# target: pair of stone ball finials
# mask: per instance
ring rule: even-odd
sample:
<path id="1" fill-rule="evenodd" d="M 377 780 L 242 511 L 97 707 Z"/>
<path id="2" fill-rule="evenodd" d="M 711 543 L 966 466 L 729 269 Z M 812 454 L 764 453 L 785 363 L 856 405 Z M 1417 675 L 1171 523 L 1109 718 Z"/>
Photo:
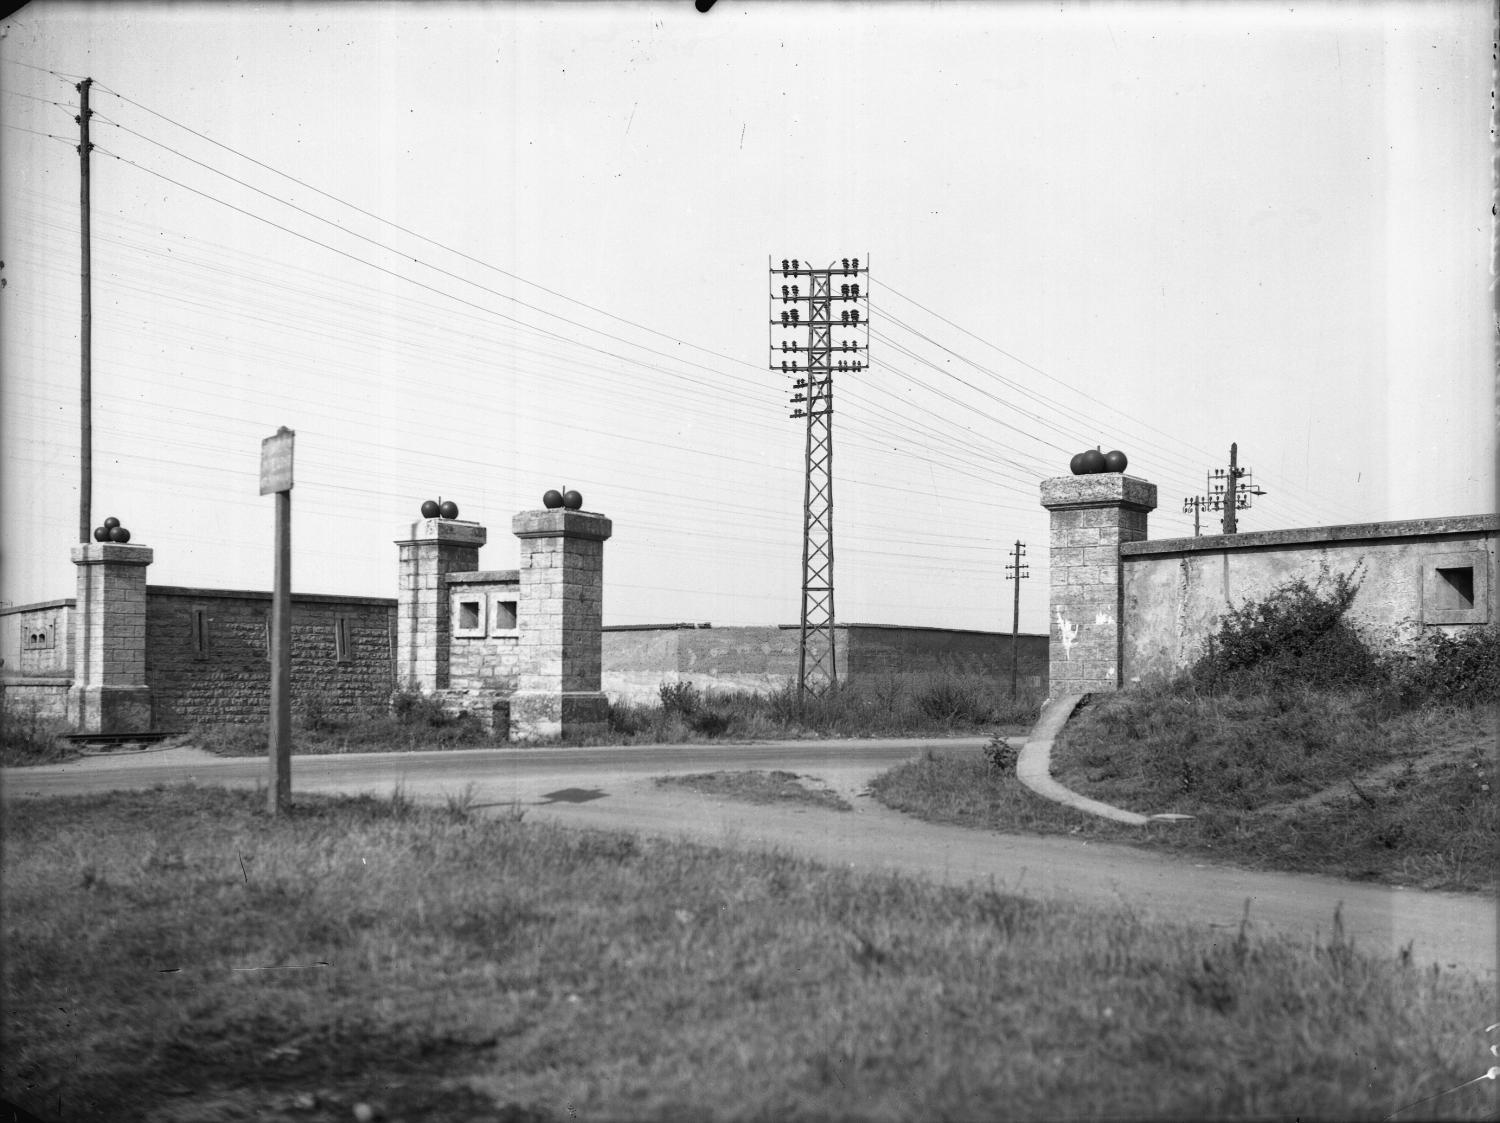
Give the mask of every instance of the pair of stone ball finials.
<path id="1" fill-rule="evenodd" d="M 581 493 L 575 490 L 566 490 L 560 491 L 553 489 L 547 491 L 543 497 L 544 506 L 548 509 L 566 508 L 572 510 L 581 509 L 583 498 Z"/>
<path id="2" fill-rule="evenodd" d="M 457 504 L 451 501 L 443 501 L 427 500 L 421 504 L 421 514 L 426 519 L 441 518 L 450 520 L 457 519 L 459 512 Z"/>
<path id="3" fill-rule="evenodd" d="M 130 531 L 121 525 L 119 519 L 111 516 L 105 519 L 103 525 L 94 529 L 93 536 L 97 542 L 109 542 L 121 544 L 128 543 L 130 539 Z"/>
<path id="4" fill-rule="evenodd" d="M 1075 475 L 1124 472 L 1129 463 L 1125 453 L 1115 450 L 1105 453 L 1096 448 L 1074 455 L 1070 462 L 1070 471 Z"/>

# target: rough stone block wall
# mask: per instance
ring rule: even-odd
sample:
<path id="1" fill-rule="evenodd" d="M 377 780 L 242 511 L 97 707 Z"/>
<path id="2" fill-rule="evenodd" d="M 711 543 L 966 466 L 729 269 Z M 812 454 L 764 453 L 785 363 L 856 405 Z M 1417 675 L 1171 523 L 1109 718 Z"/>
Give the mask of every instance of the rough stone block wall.
<path id="1" fill-rule="evenodd" d="M 157 728 L 174 730 L 225 724 L 254 724 L 267 720 L 270 682 L 267 642 L 271 597 L 269 593 L 190 589 L 149 586 L 145 658 Z M 337 719 L 351 720 L 386 707 L 393 686 L 392 661 L 395 603 L 383 598 L 292 596 L 292 700 L 294 716 L 318 712 Z M 336 630 L 339 617 L 346 619 L 347 662 L 338 659 Z M 195 613 L 202 613 L 204 644 L 195 637 Z"/>

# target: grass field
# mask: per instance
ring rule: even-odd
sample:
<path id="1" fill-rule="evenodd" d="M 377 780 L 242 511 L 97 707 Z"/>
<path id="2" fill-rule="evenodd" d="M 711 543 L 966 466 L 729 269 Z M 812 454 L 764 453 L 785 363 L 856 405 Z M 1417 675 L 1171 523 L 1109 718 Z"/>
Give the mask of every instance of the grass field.
<path id="1" fill-rule="evenodd" d="M 359 1117 L 410 1121 L 628 1119 L 944 1119 L 1320 1117 L 1493 1118 L 1486 1025 L 1493 1021 L 1494 989 L 1469 978 L 1366 957 L 1341 937 L 1332 912 L 1326 941 L 1295 944 L 1264 939 L 1251 928 L 1214 935 L 1146 923 L 1126 912 L 1093 912 L 816 866 L 796 859 L 523 823 L 515 812 L 481 819 L 463 801 L 422 809 L 403 799 L 302 799 L 288 818 L 268 820 L 255 792 L 178 788 L 7 804 L 4 823 L 3 1096 L 49 1119 L 117 1121 L 346 1120 Z"/>
<path id="2" fill-rule="evenodd" d="M 1313 691 L 1216 697 L 1176 688 L 1103 695 L 1074 716 L 1053 748 L 1052 775 L 1063 785 L 1092 798 L 1141 813 L 1179 812 L 1196 816 L 1191 822 L 1133 828 L 1043 800 L 1022 786 L 1013 771 L 994 768 L 983 758 L 927 757 L 878 776 L 871 790 L 885 804 L 918 817 L 990 830 L 1061 834 L 1134 843 L 1256 868 L 1302 871 L 1432 889 L 1494 892 L 1498 867 L 1493 713 L 1486 707 L 1433 705 L 1381 720 L 1350 694 Z"/>

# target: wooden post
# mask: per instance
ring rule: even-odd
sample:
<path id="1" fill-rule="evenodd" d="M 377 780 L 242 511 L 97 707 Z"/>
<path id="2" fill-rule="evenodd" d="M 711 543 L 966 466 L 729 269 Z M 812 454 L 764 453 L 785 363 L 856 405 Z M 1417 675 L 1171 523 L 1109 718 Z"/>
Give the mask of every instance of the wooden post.
<path id="1" fill-rule="evenodd" d="M 294 432 L 284 426 L 262 444 L 260 492 L 275 494 L 275 550 L 271 637 L 271 675 L 268 756 L 268 811 L 273 817 L 283 813 L 291 802 L 291 702 L 290 681 L 291 659 L 291 499 Z"/>

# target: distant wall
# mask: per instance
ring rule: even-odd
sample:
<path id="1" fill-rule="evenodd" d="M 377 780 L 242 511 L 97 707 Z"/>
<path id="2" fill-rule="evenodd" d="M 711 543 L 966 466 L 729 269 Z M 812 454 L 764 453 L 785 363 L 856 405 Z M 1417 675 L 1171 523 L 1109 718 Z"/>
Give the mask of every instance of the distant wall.
<path id="1" fill-rule="evenodd" d="M 210 725 L 257 723 L 267 719 L 270 682 L 268 650 L 271 593 L 147 586 L 146 671 L 152 694 L 153 724 L 158 729 L 177 730 Z M 291 686 L 294 709 L 316 708 L 333 717 L 351 718 L 387 704 L 393 686 L 394 599 L 296 594 L 292 598 Z"/>
<path id="2" fill-rule="evenodd" d="M 1375 643 L 1394 643 L 1426 631 L 1458 632 L 1495 622 L 1494 596 L 1497 585 L 1497 539 L 1500 517 L 1485 515 L 1236 534 L 1126 543 L 1119 546 L 1123 588 L 1122 676 L 1126 684 L 1176 674 L 1194 663 L 1225 612 L 1262 598 L 1280 584 L 1300 577 L 1314 584 L 1322 574 L 1362 572 L 1362 585 L 1347 618 Z"/>
<path id="3" fill-rule="evenodd" d="M 751 626 L 715 627 L 679 624 L 655 626 L 605 627 L 603 634 L 603 689 L 613 700 L 654 701 L 663 682 L 689 682 L 703 690 L 771 692 L 797 680 L 800 632 L 797 626 Z M 1008 683 L 1010 646 L 1009 634 L 913 627 L 852 624 L 835 627 L 835 654 L 841 681 L 888 675 L 921 679 L 948 673 L 991 675 Z M 1046 690 L 1047 636 L 1020 636 L 1018 674 L 1021 686 Z"/>

